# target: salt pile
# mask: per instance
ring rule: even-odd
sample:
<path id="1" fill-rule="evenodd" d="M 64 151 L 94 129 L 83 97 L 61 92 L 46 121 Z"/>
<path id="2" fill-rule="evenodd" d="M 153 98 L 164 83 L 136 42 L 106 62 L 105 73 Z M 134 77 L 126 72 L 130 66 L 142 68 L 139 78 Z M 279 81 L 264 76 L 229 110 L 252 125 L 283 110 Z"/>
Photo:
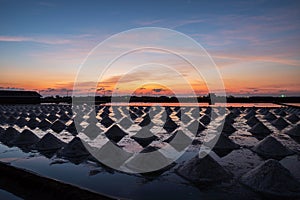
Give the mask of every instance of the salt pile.
<path id="1" fill-rule="evenodd" d="M 204 130 L 207 128 L 199 122 L 200 121 L 195 120 L 186 128 L 192 133 L 196 136 Z"/>
<path id="2" fill-rule="evenodd" d="M 107 128 L 111 126 L 114 122 L 110 117 L 104 117 L 104 119 L 103 117 L 101 121 L 100 119 L 100 123 Z"/>
<path id="3" fill-rule="evenodd" d="M 70 117 L 64 113 L 61 115 L 60 115 L 59 119 L 62 121 L 66 122 L 70 120 Z"/>
<path id="4" fill-rule="evenodd" d="M 119 119 L 121 119 L 123 117 L 121 113 L 117 108 L 113 108 L 113 114 L 114 118 Z"/>
<path id="5" fill-rule="evenodd" d="M 212 108 L 211 107 L 207 107 L 205 111 L 204 112 L 205 114 L 210 115 L 212 111 Z"/>
<path id="6" fill-rule="evenodd" d="M 149 125 L 151 123 L 151 119 L 149 115 L 150 114 L 146 114 L 143 118 L 143 119 L 139 124 L 139 126 L 143 126 L 141 127 Z"/>
<path id="7" fill-rule="evenodd" d="M 66 125 L 60 121 L 58 120 L 56 121 L 52 124 L 50 128 L 51 128 L 54 132 L 59 133 L 65 129 L 66 127 Z"/>
<path id="8" fill-rule="evenodd" d="M 27 129 L 23 130 L 12 142 L 13 145 L 18 145 L 16 146 L 21 145 L 19 146 L 26 145 L 31 145 L 39 141 L 39 137 L 37 137 L 34 133 Z"/>
<path id="9" fill-rule="evenodd" d="M 48 117 L 43 113 L 42 113 L 37 116 L 38 118 L 38 119 L 42 120 Z"/>
<path id="10" fill-rule="evenodd" d="M 32 118 L 27 122 L 26 126 L 30 128 L 30 129 L 34 129 L 38 127 L 39 122 L 34 118 Z"/>
<path id="11" fill-rule="evenodd" d="M 66 130 L 67 131 L 73 135 L 74 136 L 76 136 L 78 133 L 77 129 L 75 125 L 74 121 L 73 121 L 67 125 Z M 78 125 L 78 129 L 79 128 L 82 126 Z"/>
<path id="12" fill-rule="evenodd" d="M 181 117 L 180 121 L 181 119 L 181 123 L 182 122 L 185 124 L 189 123 L 192 119 L 193 118 L 189 117 L 185 112 Z"/>
<path id="13" fill-rule="evenodd" d="M 282 110 L 277 114 L 283 117 L 287 115 L 287 113 L 283 110 Z"/>
<path id="14" fill-rule="evenodd" d="M 164 142 L 168 143 L 170 145 L 178 151 L 180 152 L 182 151 L 192 143 L 192 138 L 191 138 L 185 134 L 185 133 L 180 130 L 179 130 L 170 136 L 170 137 L 163 141 Z"/>
<path id="15" fill-rule="evenodd" d="M 156 147 L 149 146 L 144 149 L 138 154 L 137 154 L 125 164 L 126 167 L 135 172 L 140 173 L 146 173 L 144 169 L 149 169 L 153 174 L 155 170 L 158 173 L 162 172 L 169 168 L 170 164 L 174 161 L 166 157 L 161 153 L 159 151 Z M 162 166 L 166 166 L 164 167 L 162 169 Z"/>
<path id="16" fill-rule="evenodd" d="M 54 114 L 52 113 L 46 118 L 51 122 L 53 122 L 59 118 Z"/>
<path id="17" fill-rule="evenodd" d="M 44 151 L 50 151 L 59 149 L 66 145 L 65 144 L 65 143 L 60 140 L 56 137 L 50 133 L 48 133 L 42 137 L 37 143 L 33 145 L 33 148 L 37 150 Z"/>
<path id="18" fill-rule="evenodd" d="M 87 156 L 90 154 L 85 147 L 85 145 L 83 144 L 81 139 L 77 137 L 75 137 L 61 150 L 62 151 L 58 154 L 65 157 L 73 158 Z"/>
<path id="19" fill-rule="evenodd" d="M 263 108 L 259 110 L 259 114 L 260 113 L 264 115 L 267 115 L 269 112 L 270 111 L 266 108 Z"/>
<path id="20" fill-rule="evenodd" d="M 235 143 L 226 136 L 224 134 L 220 134 L 219 138 L 214 138 L 206 143 L 206 145 L 212 146 L 212 145 L 215 141 L 215 139 L 218 139 L 214 146 L 213 147 L 214 150 L 231 150 L 238 149 L 240 146 L 239 145 Z"/>
<path id="21" fill-rule="evenodd" d="M 9 116 L 6 120 L 6 123 L 10 125 L 14 125 L 17 119 L 13 116 Z"/>
<path id="22" fill-rule="evenodd" d="M 252 148 L 252 150 L 262 157 L 267 158 L 281 159 L 286 156 L 291 155 L 294 153 L 286 147 L 280 142 L 273 137 L 271 136 L 269 136 L 265 138 Z"/>
<path id="23" fill-rule="evenodd" d="M 20 133 L 18 131 L 11 127 L 8 127 L 0 136 L 0 140 L 3 144 L 10 145 L 11 145 L 11 143 Z"/>
<path id="24" fill-rule="evenodd" d="M 94 123 L 89 124 L 83 131 L 85 135 L 89 137 L 89 138 L 93 140 L 94 139 L 99 135 L 101 135 L 99 134 L 103 131 Z"/>
<path id="25" fill-rule="evenodd" d="M 274 110 L 274 113 L 277 114 L 281 112 L 282 110 L 282 108 L 278 108 Z"/>
<path id="26" fill-rule="evenodd" d="M 278 118 L 272 113 L 270 112 L 264 116 L 264 120 L 265 119 L 269 121 L 273 121 Z"/>
<path id="27" fill-rule="evenodd" d="M 178 168 L 177 173 L 184 178 L 196 184 L 205 184 L 223 181 L 230 178 L 231 174 L 224 169 L 220 164 L 213 159 L 210 155 L 206 155 L 204 158 L 200 158 L 197 156 L 192 159 L 184 164 L 184 165 Z"/>
<path id="28" fill-rule="evenodd" d="M 217 129 L 218 131 L 224 133 L 226 135 L 230 135 L 236 131 L 237 129 L 233 127 L 231 123 L 228 123 L 226 120 L 223 125 L 223 126 L 222 128 L 222 123 Z"/>
<path id="29" fill-rule="evenodd" d="M 168 133 L 171 133 L 178 128 L 178 126 L 172 119 L 168 117 L 166 120 L 166 121 L 163 127 Z"/>
<path id="30" fill-rule="evenodd" d="M 202 110 L 200 109 L 195 108 L 195 110 L 194 108 L 191 112 L 191 116 L 194 118 L 198 118 L 200 116 L 200 112 L 198 112 Z"/>
<path id="31" fill-rule="evenodd" d="M 272 132 L 261 122 L 258 123 L 252 127 L 249 131 L 251 133 L 255 136 L 261 137 L 259 136 L 263 137 L 270 134 Z"/>
<path id="32" fill-rule="evenodd" d="M 248 114 L 243 117 L 246 119 L 252 118 L 251 117 L 256 115 L 256 111 L 252 110 L 251 110 L 247 113 Z"/>
<path id="33" fill-rule="evenodd" d="M 291 136 L 300 137 L 300 124 L 297 125 L 286 132 L 286 134 L 290 135 Z"/>
<path id="34" fill-rule="evenodd" d="M 259 120 L 254 116 L 252 116 L 252 117 L 248 119 L 246 123 L 250 126 L 252 127 L 253 126 L 259 122 Z"/>
<path id="35" fill-rule="evenodd" d="M 115 143 L 111 141 L 106 142 L 101 148 L 94 148 L 92 154 L 95 158 L 100 158 L 101 163 L 107 166 L 115 168 L 117 167 L 117 168 L 124 164 L 126 160 L 127 160 L 132 156 L 131 153 L 128 152 L 123 150 L 120 146 Z"/>
<path id="36" fill-rule="evenodd" d="M 241 113 L 240 109 L 236 108 L 233 108 L 231 111 L 232 115 L 233 113 L 235 117 L 239 116 Z"/>
<path id="37" fill-rule="evenodd" d="M 128 134 L 117 125 L 116 124 L 114 125 L 105 132 L 105 134 L 108 139 L 113 141 L 117 143 L 125 136 Z"/>
<path id="38" fill-rule="evenodd" d="M 51 124 L 48 120 L 44 119 L 41 121 L 40 122 L 38 125 L 38 126 L 40 129 L 45 131 L 46 130 L 49 128 L 50 128 Z"/>
<path id="39" fill-rule="evenodd" d="M 137 119 L 138 117 L 135 113 L 131 112 L 129 112 L 130 116 L 130 117 L 133 121 Z"/>
<path id="40" fill-rule="evenodd" d="M 128 129 L 130 126 L 131 128 L 131 126 L 133 123 L 131 120 L 126 117 L 124 117 L 118 124 L 125 129 Z"/>
<path id="41" fill-rule="evenodd" d="M 205 125 L 208 125 L 211 121 L 210 117 L 206 115 L 205 115 L 201 117 L 199 121 Z"/>
<path id="42" fill-rule="evenodd" d="M 285 168 L 276 160 L 271 159 L 264 162 L 241 177 L 240 182 L 250 188 L 254 190 L 262 193 L 271 197 L 277 196 L 278 197 L 300 197 L 300 184 L 292 175 L 289 171 Z"/>
<path id="43" fill-rule="evenodd" d="M 293 113 L 294 114 L 289 115 L 287 118 L 287 120 L 294 124 L 298 122 L 300 119 L 297 115 Z"/>
<path id="44" fill-rule="evenodd" d="M 27 124 L 27 120 L 25 118 L 21 117 L 14 123 L 21 128 L 22 128 Z"/>
<path id="45" fill-rule="evenodd" d="M 97 118 L 94 116 L 89 116 L 88 120 L 87 118 L 86 121 L 87 122 L 90 124 L 94 124 L 98 122 Z"/>
<path id="46" fill-rule="evenodd" d="M 231 113 L 227 115 L 226 116 L 224 120 L 225 123 L 232 124 L 234 123 L 236 116 L 235 118 L 234 114 Z"/>
<path id="47" fill-rule="evenodd" d="M 271 124 L 277 128 L 279 130 L 281 130 L 287 127 L 289 124 L 287 121 L 280 117 L 280 118 L 277 119 L 273 121 L 272 122 Z"/>
<path id="48" fill-rule="evenodd" d="M 153 134 L 148 127 L 144 127 L 138 131 L 135 135 L 131 136 L 132 140 L 133 139 L 143 147 L 145 147 L 149 145 L 151 143 L 158 138 L 158 137 Z"/>

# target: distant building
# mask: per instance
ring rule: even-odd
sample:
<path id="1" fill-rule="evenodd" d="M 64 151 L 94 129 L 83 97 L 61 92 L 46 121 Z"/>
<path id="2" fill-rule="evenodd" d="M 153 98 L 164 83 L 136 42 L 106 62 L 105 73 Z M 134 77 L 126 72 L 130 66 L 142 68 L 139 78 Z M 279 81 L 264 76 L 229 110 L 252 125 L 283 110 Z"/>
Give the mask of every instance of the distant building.
<path id="1" fill-rule="evenodd" d="M 0 104 L 39 104 L 41 101 L 41 95 L 38 93 L 34 91 L 14 91 L 4 90 L 0 90 Z"/>

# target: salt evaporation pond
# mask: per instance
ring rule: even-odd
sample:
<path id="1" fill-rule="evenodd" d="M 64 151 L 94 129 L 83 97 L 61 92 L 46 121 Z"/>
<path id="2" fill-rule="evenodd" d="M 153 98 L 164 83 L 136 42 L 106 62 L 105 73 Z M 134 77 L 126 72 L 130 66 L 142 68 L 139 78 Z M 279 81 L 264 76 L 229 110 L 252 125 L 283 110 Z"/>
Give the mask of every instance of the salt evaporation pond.
<path id="1" fill-rule="evenodd" d="M 45 104 L 41 105 L 0 105 L 0 161 L 20 168 L 29 170 L 44 176 L 82 187 L 100 193 L 122 198 L 137 199 L 242 199 L 263 199 L 270 194 L 269 189 L 273 183 L 264 183 L 267 188 L 261 188 L 255 183 L 250 182 L 257 179 L 254 175 L 264 173 L 259 171 L 269 159 L 269 155 L 279 163 L 272 165 L 274 171 L 279 170 L 285 171 L 288 177 L 283 177 L 282 180 L 300 181 L 300 151 L 299 126 L 300 109 L 280 106 L 272 104 L 230 104 L 224 113 L 216 106 L 201 105 L 197 107 L 193 105 L 185 105 L 181 107 L 177 104 L 136 104 L 128 106 L 122 105 L 102 105 L 96 107 L 96 116 L 92 115 L 90 106 L 84 105 L 78 107 L 77 112 L 73 112 L 70 105 L 62 105 Z M 159 149 L 163 147 L 169 147 L 162 155 L 168 156 L 168 149 L 182 150 L 180 144 L 172 142 L 175 137 L 189 142 L 192 134 L 197 135 L 192 143 L 181 157 L 165 169 L 155 173 L 143 174 L 133 174 L 117 171 L 105 166 L 91 157 L 80 142 L 81 137 L 92 146 L 106 146 L 109 137 L 114 144 L 132 153 L 138 153 L 150 149 Z M 196 157 L 200 149 L 213 140 L 216 134 L 222 134 L 221 139 L 210 153 L 208 160 L 202 160 Z M 285 195 L 290 199 L 297 198 L 284 190 L 271 193 Z M 208 169 L 204 166 L 215 167 L 219 174 L 224 172 L 224 176 L 215 177 L 212 169 Z M 0 197 L 11 196 L 12 200 L 18 198 L 13 195 L 0 189 Z M 289 151 L 282 154 L 274 148 L 279 146 Z M 74 119 L 80 123 L 80 130 L 75 129 Z M 96 135 L 85 135 L 83 130 L 90 130 Z M 224 119 L 225 123 L 224 127 L 220 127 L 220 123 Z M 131 167 L 130 162 L 123 166 Z M 274 178 L 271 182 L 281 181 Z M 293 182 L 291 188 L 298 184 Z M 281 187 L 274 187 L 279 191 Z M 192 172 L 193 168 L 199 171 Z"/>

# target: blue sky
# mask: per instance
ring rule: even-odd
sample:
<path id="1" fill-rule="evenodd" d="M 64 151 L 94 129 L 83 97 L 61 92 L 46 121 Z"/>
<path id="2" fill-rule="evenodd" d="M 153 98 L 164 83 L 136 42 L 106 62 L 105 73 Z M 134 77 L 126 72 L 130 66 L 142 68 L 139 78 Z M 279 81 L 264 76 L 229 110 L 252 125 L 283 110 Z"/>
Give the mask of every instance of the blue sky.
<path id="1" fill-rule="evenodd" d="M 212 57 L 219 68 L 223 77 L 227 92 L 234 95 L 279 95 L 283 93 L 287 95 L 300 95 L 300 83 L 299 79 L 300 71 L 300 1 L 171 1 L 50 1 L 12 1 L 0 0 L 0 88 L 37 89 L 45 95 L 56 94 L 64 94 L 64 90 L 71 90 L 78 67 L 89 51 L 100 42 L 112 35 L 129 29 L 143 27 L 158 27 L 169 28 L 186 34 L 194 39 L 204 47 Z M 111 74 L 111 77 L 115 77 L 119 74 Z"/>

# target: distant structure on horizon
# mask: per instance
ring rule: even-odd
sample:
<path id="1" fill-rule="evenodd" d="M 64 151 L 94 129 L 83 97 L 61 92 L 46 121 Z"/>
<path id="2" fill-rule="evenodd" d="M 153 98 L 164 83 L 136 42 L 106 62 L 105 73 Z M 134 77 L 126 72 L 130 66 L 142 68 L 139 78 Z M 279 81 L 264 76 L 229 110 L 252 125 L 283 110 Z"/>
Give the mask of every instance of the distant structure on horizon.
<path id="1" fill-rule="evenodd" d="M 41 103 L 41 98 L 42 96 L 38 93 L 34 91 L 20 91 L 4 90 L 0 90 L 0 104 L 37 104 Z"/>

